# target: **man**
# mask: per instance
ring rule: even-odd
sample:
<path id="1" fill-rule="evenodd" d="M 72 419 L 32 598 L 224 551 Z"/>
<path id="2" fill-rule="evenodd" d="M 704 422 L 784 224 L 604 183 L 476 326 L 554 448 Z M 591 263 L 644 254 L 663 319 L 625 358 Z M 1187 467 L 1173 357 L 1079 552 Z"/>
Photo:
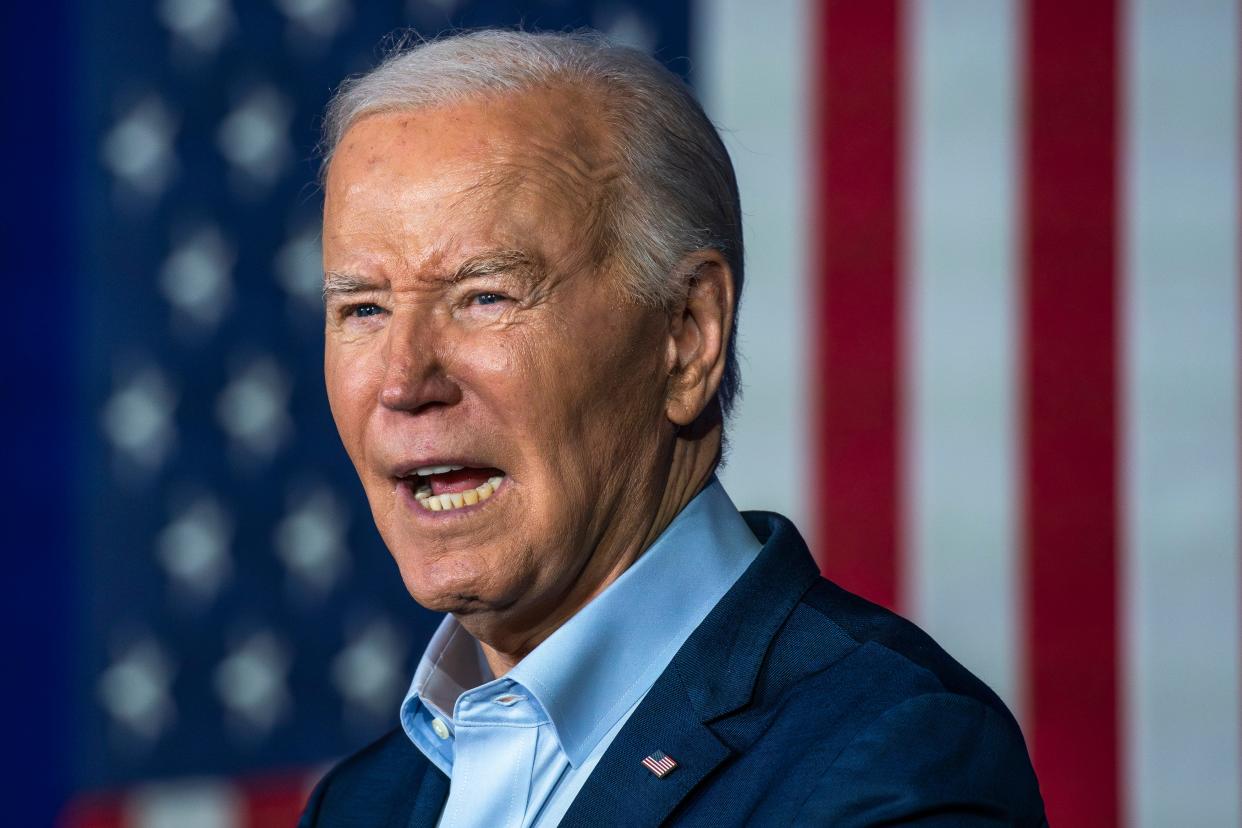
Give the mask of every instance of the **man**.
<path id="1" fill-rule="evenodd" d="M 713 475 L 737 381 L 733 328 L 742 275 L 741 211 L 730 161 L 715 131 L 682 83 L 651 59 L 592 36 L 485 31 L 436 41 L 398 54 L 339 92 L 327 115 L 324 229 L 327 388 L 336 423 L 407 589 L 424 606 L 448 614 L 423 657 L 393 733 L 333 769 L 314 791 L 302 820 L 306 826 L 443 826 L 871 824 L 1038 825 L 1044 820 L 1040 797 L 1019 730 L 999 699 L 914 627 L 821 579 L 794 526 L 776 514 L 739 515 Z"/>

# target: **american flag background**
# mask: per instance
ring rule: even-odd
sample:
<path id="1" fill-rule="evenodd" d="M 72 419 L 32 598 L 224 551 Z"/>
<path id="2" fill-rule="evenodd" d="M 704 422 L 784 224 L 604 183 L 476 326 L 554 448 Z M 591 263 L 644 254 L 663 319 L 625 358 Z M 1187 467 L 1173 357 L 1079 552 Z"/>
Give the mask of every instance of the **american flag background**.
<path id="1" fill-rule="evenodd" d="M 428 36 L 455 26 L 595 27 L 655 55 L 694 86 L 734 155 L 745 212 L 748 274 L 740 332 L 744 389 L 723 481 L 739 506 L 786 512 L 810 539 L 828 577 L 915 620 L 1000 693 L 1022 721 L 1054 826 L 1242 826 L 1242 606 L 1239 371 L 1242 17 L 1238 0 L 543 0 L 158 0 L 110 3 L 62 0 L 5 8 L 3 165 L 8 307 L 4 328 L 6 590 L 2 621 L 11 658 L 4 685 L 9 823 L 80 828 L 290 825 L 322 767 L 388 729 L 435 619 L 407 598 L 334 432 L 322 388 L 315 132 L 327 97 L 343 77 L 375 65 L 387 34 L 410 27 Z"/>

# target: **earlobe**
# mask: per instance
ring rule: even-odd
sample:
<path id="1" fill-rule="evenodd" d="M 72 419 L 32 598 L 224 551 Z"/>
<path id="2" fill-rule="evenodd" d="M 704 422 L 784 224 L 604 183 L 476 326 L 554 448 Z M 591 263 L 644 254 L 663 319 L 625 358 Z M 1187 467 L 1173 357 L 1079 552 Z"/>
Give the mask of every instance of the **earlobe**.
<path id="1" fill-rule="evenodd" d="M 719 251 L 704 250 L 687 257 L 682 263 L 687 278 L 685 300 L 673 311 L 669 327 L 670 384 L 666 410 L 670 421 L 679 426 L 687 426 L 695 421 L 715 396 L 723 374 L 727 342 L 731 332 L 734 298 L 731 269 Z"/>

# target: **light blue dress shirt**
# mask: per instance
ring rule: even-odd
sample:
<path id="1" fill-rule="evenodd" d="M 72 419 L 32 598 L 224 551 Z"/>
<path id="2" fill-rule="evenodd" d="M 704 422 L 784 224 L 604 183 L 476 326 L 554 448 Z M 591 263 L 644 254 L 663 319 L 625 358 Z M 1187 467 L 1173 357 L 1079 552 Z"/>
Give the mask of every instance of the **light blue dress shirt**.
<path id="1" fill-rule="evenodd" d="M 445 618 L 426 649 L 400 711 L 403 728 L 415 745 L 451 779 L 450 793 L 438 824 L 446 828 L 556 826 L 622 726 L 689 636 L 757 556 L 761 546 L 715 477 L 629 569 L 500 679 L 494 678 L 477 641 L 450 615 Z"/>

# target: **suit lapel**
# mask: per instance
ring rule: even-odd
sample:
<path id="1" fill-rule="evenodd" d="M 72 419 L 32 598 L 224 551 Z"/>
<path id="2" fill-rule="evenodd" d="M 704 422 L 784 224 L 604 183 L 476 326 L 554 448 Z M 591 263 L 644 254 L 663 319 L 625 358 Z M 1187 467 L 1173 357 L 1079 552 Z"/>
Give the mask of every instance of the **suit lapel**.
<path id="1" fill-rule="evenodd" d="M 733 754 L 732 739 L 722 739 L 712 725 L 736 713 L 750 701 L 758 671 L 777 632 L 808 588 L 818 579 L 818 570 L 796 530 L 785 518 L 765 513 L 746 513 L 747 523 L 765 546 L 756 560 L 689 638 L 606 751 L 561 822 L 564 827 L 621 824 L 649 826 L 660 825 L 696 785 Z M 642 765 L 643 758 L 660 750 L 679 764 L 662 780 Z"/>
<path id="2" fill-rule="evenodd" d="M 449 779 L 427 759 L 418 754 L 424 769 L 417 781 L 411 776 L 403 795 L 394 806 L 386 823 L 386 828 L 434 828 L 448 796 L 449 788 Z"/>
<path id="3" fill-rule="evenodd" d="M 685 691 L 676 675 L 665 673 L 622 729 L 588 779 L 561 822 L 561 826 L 638 825 L 659 825 L 693 787 L 731 754 L 731 750 L 699 721 Z M 677 767 L 664 778 L 658 778 L 642 764 L 643 758 L 657 751 L 662 751 L 677 762 Z"/>

